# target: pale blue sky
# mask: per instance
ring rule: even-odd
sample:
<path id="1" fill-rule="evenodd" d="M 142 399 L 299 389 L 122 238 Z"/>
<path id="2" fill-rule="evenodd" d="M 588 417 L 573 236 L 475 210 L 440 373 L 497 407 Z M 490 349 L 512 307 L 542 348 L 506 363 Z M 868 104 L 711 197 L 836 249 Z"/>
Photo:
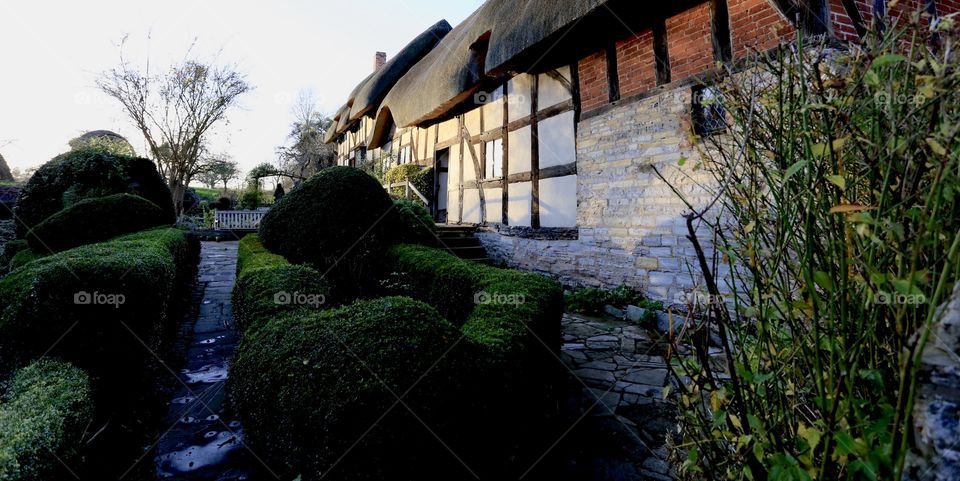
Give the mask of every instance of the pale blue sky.
<path id="1" fill-rule="evenodd" d="M 206 59 L 221 48 L 220 60 L 237 64 L 257 89 L 241 99 L 243 109 L 231 112 L 229 125 L 221 126 L 214 142 L 215 150 L 230 152 L 244 169 L 274 159 L 274 148 L 285 140 L 291 120 L 290 103 L 303 89 L 313 91 L 323 112 L 335 112 L 352 88 L 372 70 L 374 51 L 386 51 L 390 57 L 415 36 L 443 17 L 454 26 L 482 4 L 482 0 L 275 0 L 271 1 L 203 0 L 139 0 L 35 1 L 0 0 L 0 151 L 12 167 L 24 168 L 39 165 L 67 149 L 67 141 L 88 130 L 109 129 L 126 136 L 142 156 L 144 149 L 142 138 L 127 120 L 114 100 L 105 97 L 93 86 L 97 74 L 119 62 L 118 41 L 129 34 L 126 55 L 133 62 L 143 62 L 149 56 L 156 67 L 180 58 L 196 38 L 196 52 Z"/>

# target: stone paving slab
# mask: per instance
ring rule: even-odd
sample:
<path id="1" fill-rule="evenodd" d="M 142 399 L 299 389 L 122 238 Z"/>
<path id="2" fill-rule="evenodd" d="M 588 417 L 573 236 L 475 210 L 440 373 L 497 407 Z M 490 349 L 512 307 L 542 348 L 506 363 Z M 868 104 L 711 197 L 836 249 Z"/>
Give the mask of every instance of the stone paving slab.
<path id="1" fill-rule="evenodd" d="M 197 286 L 200 301 L 195 322 L 185 333 L 191 336 L 186 349 L 186 359 L 179 375 L 180 387 L 169 401 L 166 419 L 171 427 L 161 438 L 157 446 L 155 462 L 157 478 L 176 481 L 235 481 L 256 479 L 253 457 L 243 443 L 243 428 L 228 409 L 225 385 L 229 369 L 239 338 L 233 316 L 230 298 L 235 278 L 237 242 L 202 242 L 201 256 Z"/>

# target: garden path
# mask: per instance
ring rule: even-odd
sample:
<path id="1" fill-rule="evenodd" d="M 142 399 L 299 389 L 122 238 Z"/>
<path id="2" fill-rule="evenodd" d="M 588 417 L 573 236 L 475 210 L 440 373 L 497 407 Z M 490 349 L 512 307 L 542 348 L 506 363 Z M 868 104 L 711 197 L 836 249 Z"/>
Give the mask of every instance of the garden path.
<path id="1" fill-rule="evenodd" d="M 231 294 L 235 280 L 238 242 L 202 242 L 198 280 L 193 297 L 200 302 L 195 323 L 187 331 L 186 358 L 179 376 L 179 388 L 168 402 L 167 425 L 172 426 L 158 441 L 155 460 L 157 477 L 161 479 L 183 481 L 237 481 L 251 479 L 256 457 L 243 443 L 243 428 L 229 410 L 225 389 L 229 365 L 232 360 L 239 338 L 232 311 Z"/>

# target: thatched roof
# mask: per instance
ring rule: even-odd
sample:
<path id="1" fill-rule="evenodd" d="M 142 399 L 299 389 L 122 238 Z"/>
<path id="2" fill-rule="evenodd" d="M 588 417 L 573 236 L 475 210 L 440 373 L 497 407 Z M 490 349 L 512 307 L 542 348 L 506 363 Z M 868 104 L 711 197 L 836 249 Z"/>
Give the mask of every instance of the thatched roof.
<path id="1" fill-rule="evenodd" d="M 366 115 L 372 116 L 394 84 L 436 46 L 452 29 L 449 23 L 445 20 L 441 20 L 415 38 L 396 55 L 377 70 L 360 85 L 351 99 L 350 121 L 355 121 Z"/>
<path id="2" fill-rule="evenodd" d="M 398 126 L 409 126 L 435 119 L 471 96 L 483 80 L 500 76 L 515 68 L 515 60 L 533 47 L 551 47 L 546 42 L 571 27 L 580 19 L 603 5 L 607 0 L 489 0 L 443 39 L 437 47 L 400 80 L 387 96 L 383 103 Z"/>
<path id="3" fill-rule="evenodd" d="M 350 125 L 350 109 L 349 105 L 344 105 L 337 114 L 336 118 L 338 118 L 336 128 L 335 130 L 338 135 L 345 132 L 349 129 Z"/>

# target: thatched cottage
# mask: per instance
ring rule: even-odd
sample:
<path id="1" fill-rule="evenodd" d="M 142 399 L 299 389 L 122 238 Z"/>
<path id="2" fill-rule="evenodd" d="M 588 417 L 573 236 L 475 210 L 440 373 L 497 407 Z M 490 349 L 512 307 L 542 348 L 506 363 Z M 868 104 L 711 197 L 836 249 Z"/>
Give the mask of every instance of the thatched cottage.
<path id="1" fill-rule="evenodd" d="M 479 225 L 481 239 L 492 257 L 521 268 L 551 274 L 570 284 L 614 286 L 623 283 L 643 288 L 649 295 L 671 301 L 696 283 L 685 266 L 694 253 L 685 237 L 684 206 L 649 166 L 656 165 L 688 194 L 696 198 L 695 173 L 677 171 L 680 158 L 697 156 L 697 143 L 715 131 L 713 105 L 701 105 L 719 61 L 734 62 L 772 48 L 801 29 L 809 33 L 831 35 L 839 41 L 855 41 L 868 30 L 875 15 L 898 15 L 918 8 L 939 15 L 960 10 L 959 0 L 904 0 L 888 13 L 883 0 L 729 0 L 654 2 L 615 0 L 489 0 L 455 29 L 441 20 L 380 66 L 355 88 L 339 112 L 325 140 L 336 143 L 341 166 L 374 160 L 395 164 L 412 163 L 435 169 L 433 192 L 428 192 L 438 222 Z"/>

